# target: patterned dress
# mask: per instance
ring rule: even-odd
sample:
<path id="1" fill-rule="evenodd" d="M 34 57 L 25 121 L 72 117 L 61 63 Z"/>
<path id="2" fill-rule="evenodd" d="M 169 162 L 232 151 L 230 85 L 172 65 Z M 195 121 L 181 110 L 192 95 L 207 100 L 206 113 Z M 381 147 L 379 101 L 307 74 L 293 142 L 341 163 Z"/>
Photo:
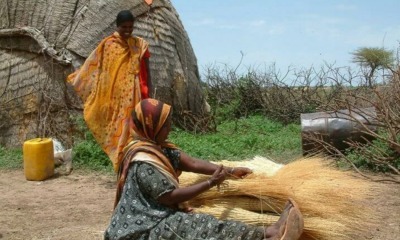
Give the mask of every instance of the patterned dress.
<path id="1" fill-rule="evenodd" d="M 121 153 L 123 149 L 129 141 L 132 133 L 130 126 L 132 110 L 140 100 L 148 97 L 147 72 L 145 68 L 144 59 L 151 57 L 148 48 L 148 43 L 142 38 L 132 36 L 124 40 L 117 31 L 102 41 L 90 55 L 80 69 L 69 75 L 67 80 L 74 88 L 77 94 L 82 100 L 84 107 L 84 118 L 87 125 L 96 140 L 113 163 L 114 168 L 117 172 Z"/>
<path id="2" fill-rule="evenodd" d="M 206 239 L 210 240 L 231 239 L 263 239 L 263 228 L 249 225 L 235 221 L 221 221 L 210 215 L 194 213 L 187 213 L 166 207 L 158 203 L 156 199 L 160 196 L 175 189 L 174 185 L 168 181 L 166 177 L 156 168 L 152 165 L 143 161 L 136 161 L 131 164 L 126 180 L 120 200 L 115 209 L 110 224 L 105 233 L 104 239 L 144 239 Z M 178 166 L 180 153 L 176 150 L 168 149 L 164 151 L 175 168 Z"/>

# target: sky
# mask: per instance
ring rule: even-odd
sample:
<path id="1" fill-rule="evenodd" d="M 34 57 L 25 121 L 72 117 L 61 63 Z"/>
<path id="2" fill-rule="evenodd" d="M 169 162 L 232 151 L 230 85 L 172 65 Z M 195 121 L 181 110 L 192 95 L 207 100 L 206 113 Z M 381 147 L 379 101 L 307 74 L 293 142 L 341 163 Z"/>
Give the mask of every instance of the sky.
<path id="1" fill-rule="evenodd" d="M 348 66 L 353 66 L 351 53 L 361 47 L 382 47 L 388 50 L 393 50 L 396 54 L 400 44 L 400 0 L 394 0 L 261 0 L 171 0 L 181 19 L 197 58 L 200 74 L 210 65 L 226 65 L 235 67 L 239 64 L 243 53 L 243 60 L 240 66 L 243 70 L 249 67 L 258 69 L 275 64 L 278 69 L 320 67 L 326 63 L 337 67 Z"/>

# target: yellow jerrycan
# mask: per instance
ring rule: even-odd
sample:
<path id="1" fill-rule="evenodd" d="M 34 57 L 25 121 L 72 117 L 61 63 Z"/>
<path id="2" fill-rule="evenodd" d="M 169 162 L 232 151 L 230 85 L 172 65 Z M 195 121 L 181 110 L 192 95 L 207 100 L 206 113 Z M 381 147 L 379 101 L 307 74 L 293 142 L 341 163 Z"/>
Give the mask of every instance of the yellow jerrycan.
<path id="1" fill-rule="evenodd" d="M 53 142 L 51 138 L 37 138 L 25 141 L 23 145 L 24 173 L 27 180 L 34 181 L 41 181 L 51 177 L 54 173 L 54 155 Z"/>

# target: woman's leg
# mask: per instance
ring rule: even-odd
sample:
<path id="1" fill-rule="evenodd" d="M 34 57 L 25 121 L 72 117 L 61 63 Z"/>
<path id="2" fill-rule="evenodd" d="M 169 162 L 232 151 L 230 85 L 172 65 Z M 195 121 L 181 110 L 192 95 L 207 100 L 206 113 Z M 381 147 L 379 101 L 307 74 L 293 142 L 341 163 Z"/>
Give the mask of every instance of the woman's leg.
<path id="1" fill-rule="evenodd" d="M 224 221 L 216 219 L 214 216 L 205 214 L 191 213 L 177 212 L 164 219 L 155 227 L 149 232 L 149 239 L 213 239 L 217 240 L 222 239 L 232 239 L 255 240 L 267 239 L 270 240 L 295 240 L 299 238 L 303 228 L 301 214 L 294 202 L 291 199 L 286 205 L 278 221 L 274 224 L 265 228 L 257 226 L 248 225 L 242 222 L 226 220 Z M 296 228 L 292 226 L 299 226 Z"/>
<path id="2" fill-rule="evenodd" d="M 263 227 L 248 225 L 242 222 L 227 220 L 219 220 L 211 215 L 206 214 L 188 213 L 178 212 L 161 221 L 155 228 L 150 231 L 149 239 L 167 239 L 171 240 L 176 239 L 193 239 L 200 240 L 198 239 L 217 240 L 233 239 L 252 240 L 262 240 L 264 235 L 264 231 Z"/>

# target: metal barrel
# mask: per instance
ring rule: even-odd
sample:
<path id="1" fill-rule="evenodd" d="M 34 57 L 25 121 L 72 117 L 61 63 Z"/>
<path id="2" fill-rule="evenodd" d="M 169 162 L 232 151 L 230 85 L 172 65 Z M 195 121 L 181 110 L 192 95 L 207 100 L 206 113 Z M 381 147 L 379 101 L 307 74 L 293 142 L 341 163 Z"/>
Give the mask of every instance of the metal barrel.
<path id="1" fill-rule="evenodd" d="M 334 112 L 321 112 L 301 114 L 301 131 L 303 155 L 308 155 L 308 154 L 322 151 L 327 152 L 322 142 L 327 143 L 339 150 L 343 151 L 350 146 L 345 142 L 356 142 L 365 143 L 374 139 L 373 137 L 365 132 L 366 128 L 375 132 L 376 132 L 376 113 L 375 108 L 371 107 L 369 108 L 363 108 L 351 110 L 342 110 Z"/>

